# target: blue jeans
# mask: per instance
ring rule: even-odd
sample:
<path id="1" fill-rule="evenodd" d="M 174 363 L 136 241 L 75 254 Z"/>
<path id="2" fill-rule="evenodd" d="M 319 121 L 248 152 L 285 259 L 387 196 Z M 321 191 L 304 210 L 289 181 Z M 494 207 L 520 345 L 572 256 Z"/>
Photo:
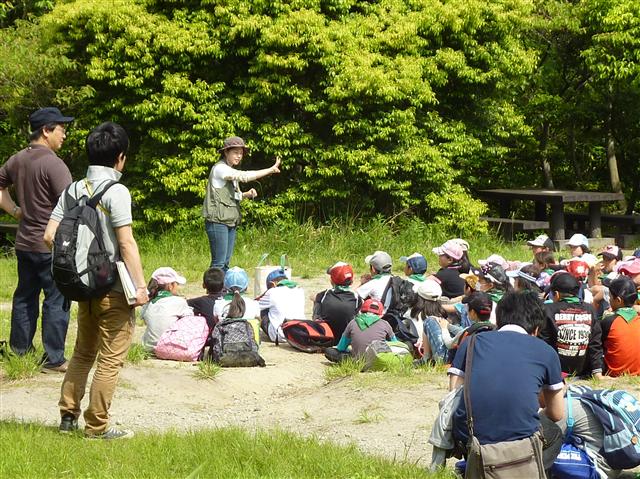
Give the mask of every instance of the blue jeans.
<path id="1" fill-rule="evenodd" d="M 210 267 L 222 268 L 225 272 L 229 269 L 229 265 L 235 244 L 236 234 L 236 227 L 230 227 L 224 224 L 205 221 L 205 228 L 208 236 L 211 254 L 211 260 Z"/>
<path id="2" fill-rule="evenodd" d="M 444 343 L 442 335 L 442 330 L 436 318 L 429 315 L 424 321 L 423 328 L 429 342 L 431 351 L 431 357 L 424 359 L 431 359 L 435 361 L 446 361 L 447 359 L 448 349 Z M 449 325 L 448 328 L 450 335 L 454 336 L 464 328 L 456 325 Z"/>
<path id="3" fill-rule="evenodd" d="M 33 340 L 36 332 L 39 313 L 39 299 L 41 291 L 44 291 L 44 300 L 42 308 L 42 342 L 45 350 L 44 365 L 48 367 L 55 367 L 65 362 L 64 351 L 69 319 L 69 312 L 63 310 L 64 298 L 54 283 L 51 271 L 51 254 L 20 251 L 16 250 L 16 254 L 18 265 L 18 285 L 13 296 L 11 320 L 10 345 L 13 351 L 18 355 L 22 355 L 34 349 Z"/>

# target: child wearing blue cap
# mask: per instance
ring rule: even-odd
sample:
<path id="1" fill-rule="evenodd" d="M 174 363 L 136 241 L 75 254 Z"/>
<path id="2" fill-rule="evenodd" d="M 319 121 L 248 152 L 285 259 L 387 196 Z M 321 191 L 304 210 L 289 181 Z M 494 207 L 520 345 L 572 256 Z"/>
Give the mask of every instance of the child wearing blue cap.
<path id="1" fill-rule="evenodd" d="M 406 279 L 414 285 L 414 292 L 417 291 L 418 286 L 426 280 L 427 260 L 422 254 L 416 252 L 409 256 L 404 256 L 400 257 L 400 261 L 405 263 L 404 273 L 407 277 Z"/>
<path id="2" fill-rule="evenodd" d="M 304 290 L 288 278 L 284 269 L 278 268 L 267 275 L 266 283 L 267 289 L 258 299 L 260 311 L 261 324 L 261 328 L 268 336 L 271 341 L 276 342 L 276 340 L 286 342 L 281 327 L 282 323 L 286 320 L 301 319 L 305 319 L 305 303 Z"/>
<path id="3" fill-rule="evenodd" d="M 237 267 L 232 267 L 225 273 L 224 280 L 224 287 L 226 291 L 223 297 L 216 301 L 214 307 L 214 315 L 219 322 L 228 319 L 257 319 L 260 315 L 260 309 L 257 301 L 244 295 L 249 285 L 249 279 L 247 274 L 244 269 Z"/>

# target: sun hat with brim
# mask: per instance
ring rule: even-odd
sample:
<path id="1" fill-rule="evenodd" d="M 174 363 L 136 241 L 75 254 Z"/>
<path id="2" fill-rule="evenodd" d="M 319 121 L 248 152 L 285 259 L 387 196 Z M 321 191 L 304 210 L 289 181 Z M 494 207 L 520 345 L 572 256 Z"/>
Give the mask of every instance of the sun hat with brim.
<path id="1" fill-rule="evenodd" d="M 487 280 L 495 284 L 505 285 L 509 281 L 506 273 L 504 268 L 499 264 L 490 262 L 483 265 L 479 272 L 479 277 Z"/>
<path id="2" fill-rule="evenodd" d="M 392 260 L 391 256 L 387 253 L 383 251 L 376 251 L 371 255 L 365 256 L 365 263 L 373 267 L 376 271 L 381 272 L 387 272 L 391 270 L 392 264 Z"/>
<path id="3" fill-rule="evenodd" d="M 470 272 L 472 273 L 462 273 L 459 275 L 465 282 L 470 288 L 475 290 L 479 279 L 478 275 L 474 272 Z"/>
<path id="4" fill-rule="evenodd" d="M 640 273 L 640 258 L 635 258 L 634 260 L 621 263 L 617 268 L 617 271 L 622 274 L 630 275 L 634 276 Z"/>
<path id="5" fill-rule="evenodd" d="M 489 263 L 494 263 L 500 265 L 505 271 L 510 269 L 510 264 L 505 258 L 501 256 L 496 254 L 491 254 L 487 259 L 481 260 L 477 260 L 479 265 L 483 266 Z"/>
<path id="6" fill-rule="evenodd" d="M 568 240 L 567 245 L 570 246 L 576 247 L 578 246 L 582 246 L 589 247 L 589 243 L 588 239 L 585 235 L 581 234 L 575 234 Z"/>
<path id="7" fill-rule="evenodd" d="M 622 250 L 618 246 L 614 245 L 606 245 L 603 249 L 598 255 L 608 259 L 613 259 L 622 260 Z"/>
<path id="8" fill-rule="evenodd" d="M 248 275 L 245 270 L 239 267 L 232 267 L 225 273 L 224 282 L 224 287 L 229 290 L 236 288 L 243 292 L 248 288 L 249 283 L 249 279 Z"/>
<path id="9" fill-rule="evenodd" d="M 441 286 L 437 282 L 433 280 L 427 279 L 419 284 L 416 293 L 422 298 L 429 301 L 435 301 L 439 300 L 442 296 L 442 290 Z"/>
<path id="10" fill-rule="evenodd" d="M 75 117 L 64 116 L 58 108 L 52 107 L 44 107 L 46 108 L 41 108 L 32 113 L 29 117 L 30 126 L 32 131 L 35 131 L 48 124 L 63 124 L 72 122 Z"/>
<path id="11" fill-rule="evenodd" d="M 411 269 L 415 274 L 424 274 L 427 269 L 427 261 L 425 257 L 419 253 L 416 252 L 409 256 L 404 256 L 400 257 L 400 261 L 406 263 Z"/>
<path id="12" fill-rule="evenodd" d="M 354 272 L 352 266 L 347 263 L 343 262 L 338 262 L 326 270 L 329 275 L 333 284 L 339 286 L 349 284 L 353 281 Z"/>
<path id="13" fill-rule="evenodd" d="M 463 251 L 468 251 L 470 247 L 469 243 L 465 240 L 460 238 L 455 238 L 450 241 L 457 242 L 455 243 L 459 244 Z"/>
<path id="14" fill-rule="evenodd" d="M 463 255 L 463 248 L 454 240 L 449 240 L 445 242 L 445 243 L 438 247 L 433 248 L 432 251 L 435 254 L 439 256 L 445 255 L 456 260 L 460 260 Z"/>
<path id="15" fill-rule="evenodd" d="M 186 278 L 178 274 L 173 268 L 169 267 L 162 267 L 157 269 L 153 272 L 151 277 L 160 285 L 175 283 L 174 282 L 182 285 L 186 284 Z"/>
<path id="16" fill-rule="evenodd" d="M 233 136 L 225 139 L 223 143 L 223 147 L 217 151 L 222 152 L 228 149 L 235 148 L 242 148 L 245 154 L 249 151 L 249 149 L 242 138 L 237 136 Z"/>
<path id="17" fill-rule="evenodd" d="M 538 236 L 533 240 L 529 241 L 527 241 L 527 245 L 534 247 L 552 247 L 553 243 L 548 243 L 551 241 L 547 234 L 543 234 Z"/>

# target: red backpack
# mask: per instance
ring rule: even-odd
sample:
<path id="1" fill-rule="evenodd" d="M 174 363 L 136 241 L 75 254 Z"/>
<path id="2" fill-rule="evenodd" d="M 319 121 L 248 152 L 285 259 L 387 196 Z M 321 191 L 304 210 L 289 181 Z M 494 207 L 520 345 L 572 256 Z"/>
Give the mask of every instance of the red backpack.
<path id="1" fill-rule="evenodd" d="M 331 347 L 334 343 L 334 338 L 333 333 L 328 323 L 322 320 L 315 321 L 309 320 L 286 320 L 281 327 L 284 335 L 289 345 L 303 352 L 311 353 L 322 352 L 326 348 Z"/>

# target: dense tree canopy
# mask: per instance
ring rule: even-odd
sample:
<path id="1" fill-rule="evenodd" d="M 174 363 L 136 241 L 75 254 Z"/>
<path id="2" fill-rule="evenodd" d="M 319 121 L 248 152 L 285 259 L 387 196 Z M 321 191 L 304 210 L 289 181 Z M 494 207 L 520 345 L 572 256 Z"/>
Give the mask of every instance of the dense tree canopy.
<path id="1" fill-rule="evenodd" d="M 476 220 L 485 207 L 469 193 L 481 187 L 545 185 L 610 189 L 611 147 L 631 206 L 637 197 L 640 114 L 639 10 L 633 0 L 538 1 L 520 0 L 479 1 L 475 0 L 307 0 L 281 1 L 201 0 L 81 0 L 56 2 L 51 12 L 33 11 L 32 19 L 5 26 L 0 43 L 1 152 L 5 158 L 23 143 L 26 116 L 34 107 L 52 104 L 77 117 L 63 152 L 77 176 L 83 173 L 82 140 L 91 127 L 107 119 L 123 123 L 133 140 L 127 179 L 144 220 L 169 224 L 197 219 L 209 171 L 224 137 L 235 133 L 247 139 L 253 152 L 243 163 L 244 168 L 263 168 L 278 154 L 283 158 L 283 173 L 256 187 L 265 201 L 251 204 L 249 214 L 273 217 L 312 217 L 323 220 L 336 215 L 393 215 L 405 210 L 454 230 L 473 232 L 485 227 Z M 543 164 L 550 165 L 546 180 Z"/>

